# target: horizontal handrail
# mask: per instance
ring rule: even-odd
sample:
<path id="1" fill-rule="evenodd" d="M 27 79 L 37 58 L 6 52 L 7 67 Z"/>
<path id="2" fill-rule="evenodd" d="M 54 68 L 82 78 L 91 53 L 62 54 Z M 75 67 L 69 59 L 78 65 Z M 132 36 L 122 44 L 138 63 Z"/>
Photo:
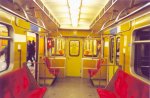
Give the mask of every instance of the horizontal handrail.
<path id="1" fill-rule="evenodd" d="M 22 19 L 27 21 L 28 22 L 32 23 L 33 24 L 44 29 L 44 30 L 48 31 L 50 30 L 48 30 L 42 26 L 39 25 L 24 17 L 13 11 L 0 4 L 0 8 L 3 9 L 3 10 L 8 12 Z"/>
<path id="2" fill-rule="evenodd" d="M 123 17 L 119 19 L 112 24 L 111 24 L 103 29 L 103 30 L 98 31 L 98 33 L 111 26 L 118 23 L 124 19 L 130 17 L 130 16 L 135 14 L 140 11 L 150 6 L 150 2 L 148 3 L 147 3 L 143 6 L 134 11 Z"/>

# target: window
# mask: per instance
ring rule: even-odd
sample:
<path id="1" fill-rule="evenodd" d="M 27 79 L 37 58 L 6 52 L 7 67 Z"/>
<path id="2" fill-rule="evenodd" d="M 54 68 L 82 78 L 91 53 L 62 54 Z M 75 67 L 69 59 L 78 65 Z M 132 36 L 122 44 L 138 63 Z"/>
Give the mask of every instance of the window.
<path id="1" fill-rule="evenodd" d="M 110 62 L 113 63 L 114 57 L 114 40 L 113 36 L 110 40 L 110 41 L 109 54 L 110 54 L 109 59 L 110 57 Z"/>
<path id="2" fill-rule="evenodd" d="M 80 43 L 81 42 L 77 41 L 72 40 L 71 42 L 70 40 L 69 47 L 69 55 L 72 56 L 79 56 L 80 52 Z"/>
<path id="3" fill-rule="evenodd" d="M 103 51 L 102 56 L 104 59 L 105 55 L 105 48 L 104 50 L 105 46 L 105 38 L 103 38 L 103 42 L 102 45 L 103 43 L 102 53 Z"/>
<path id="4" fill-rule="evenodd" d="M 101 41 L 100 40 L 92 39 L 86 39 L 84 43 L 84 56 L 90 57 L 91 56 L 96 57 L 98 54 L 101 48 Z"/>
<path id="5" fill-rule="evenodd" d="M 116 65 L 119 65 L 119 61 L 120 51 L 120 38 L 118 38 L 120 37 L 116 38 Z"/>
<path id="6" fill-rule="evenodd" d="M 145 78 L 150 80 L 150 27 L 148 28 L 146 28 L 135 31 L 135 41 L 133 42 L 134 44 L 134 51 L 133 49 L 134 53 L 134 69 L 135 73 Z"/>
<path id="7" fill-rule="evenodd" d="M 54 42 L 53 41 L 54 45 L 52 48 L 51 52 L 52 56 L 63 56 L 64 54 L 65 44 L 65 40 L 62 38 L 55 38 L 57 39 L 52 39 Z"/>
<path id="8" fill-rule="evenodd" d="M 10 58 L 9 53 L 10 55 L 9 50 L 10 50 L 9 47 L 10 49 L 9 40 L 10 39 L 9 36 L 8 29 L 5 25 L 1 24 L 0 25 L 0 72 L 1 72 L 7 69 L 9 65 L 10 60 L 9 56 Z"/>

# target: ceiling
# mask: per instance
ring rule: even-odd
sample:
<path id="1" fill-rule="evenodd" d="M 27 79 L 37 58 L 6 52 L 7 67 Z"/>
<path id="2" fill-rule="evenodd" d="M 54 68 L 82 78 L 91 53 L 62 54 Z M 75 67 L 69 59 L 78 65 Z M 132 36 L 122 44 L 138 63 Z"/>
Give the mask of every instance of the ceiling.
<path id="1" fill-rule="evenodd" d="M 63 29 L 83 29 L 87 30 L 90 29 L 90 26 L 96 17 L 104 7 L 107 3 L 110 0 L 80 0 L 80 5 L 78 9 L 79 10 L 77 26 L 73 26 L 73 25 L 70 9 L 71 9 L 70 7 L 69 0 L 41 0 L 42 2 L 49 11 L 57 21 L 60 25 L 60 28 Z M 74 5 L 76 5 L 76 1 L 77 1 L 79 0 L 74 1 Z"/>

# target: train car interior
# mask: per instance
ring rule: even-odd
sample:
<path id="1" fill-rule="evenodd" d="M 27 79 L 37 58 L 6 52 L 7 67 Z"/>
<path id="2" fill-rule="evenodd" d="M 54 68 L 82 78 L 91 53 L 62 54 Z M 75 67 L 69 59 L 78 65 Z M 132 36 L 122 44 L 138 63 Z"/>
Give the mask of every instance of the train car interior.
<path id="1" fill-rule="evenodd" d="M 0 98 L 150 98 L 150 0 L 0 0 Z"/>

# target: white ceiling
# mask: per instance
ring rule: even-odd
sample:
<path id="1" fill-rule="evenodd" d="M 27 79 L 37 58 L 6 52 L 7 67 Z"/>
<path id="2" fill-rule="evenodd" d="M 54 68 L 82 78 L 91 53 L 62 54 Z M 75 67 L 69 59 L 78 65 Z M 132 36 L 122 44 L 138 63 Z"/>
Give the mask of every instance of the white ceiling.
<path id="1" fill-rule="evenodd" d="M 67 0 L 41 0 L 46 7 L 55 18 L 58 22 L 60 24 L 60 28 L 65 29 L 90 29 L 90 25 L 91 25 L 93 21 L 100 12 L 102 10 L 109 0 L 82 0 L 80 11 L 79 19 L 78 24 L 78 26 L 77 27 L 73 27 L 71 21 L 69 11 L 69 7 L 67 3 Z"/>

